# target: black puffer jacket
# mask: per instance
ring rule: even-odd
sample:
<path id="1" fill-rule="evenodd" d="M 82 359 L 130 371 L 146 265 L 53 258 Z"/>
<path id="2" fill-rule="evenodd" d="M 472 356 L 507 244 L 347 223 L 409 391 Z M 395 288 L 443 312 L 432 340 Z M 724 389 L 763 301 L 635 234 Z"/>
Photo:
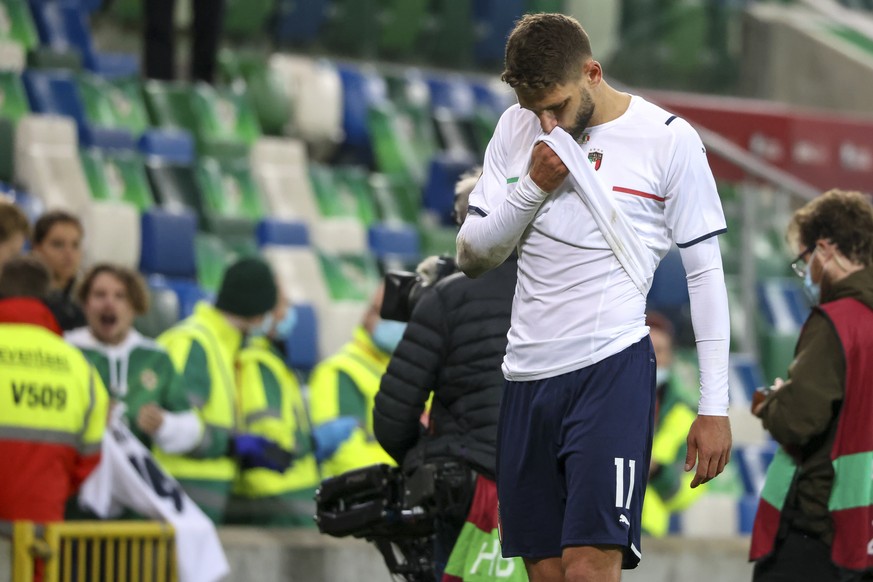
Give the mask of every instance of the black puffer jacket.
<path id="1" fill-rule="evenodd" d="M 493 479 L 495 471 L 496 441 L 499 403 L 504 381 L 501 366 L 506 347 L 516 277 L 517 261 L 514 255 L 501 266 L 477 279 L 470 279 L 462 274 L 453 275 L 441 281 L 423 295 L 413 313 L 403 339 L 394 353 L 375 400 L 374 427 L 376 438 L 385 450 L 409 472 L 426 460 L 448 457 L 465 461 L 475 470 Z M 428 428 L 423 434 L 419 420 L 431 390 L 434 394 Z"/>

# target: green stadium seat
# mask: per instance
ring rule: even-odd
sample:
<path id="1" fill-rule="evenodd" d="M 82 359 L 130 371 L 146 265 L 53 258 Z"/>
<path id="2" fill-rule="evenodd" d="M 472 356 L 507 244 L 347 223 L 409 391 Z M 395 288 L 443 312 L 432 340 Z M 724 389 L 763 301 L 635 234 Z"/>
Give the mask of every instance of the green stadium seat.
<path id="1" fill-rule="evenodd" d="M 38 47 L 39 41 L 38 36 L 28 4 L 26 0 L 3 0 L 0 4 L 0 39 L 11 40 L 22 46 L 26 52 Z"/>
<path id="2" fill-rule="evenodd" d="M 456 253 L 456 241 L 458 230 L 456 227 L 448 226 L 440 226 L 424 226 L 420 228 L 420 237 L 422 248 L 422 255 L 426 256 L 437 255 L 448 255 L 454 257 Z"/>
<path id="3" fill-rule="evenodd" d="M 401 57 L 405 59 L 416 53 L 419 47 L 418 43 L 421 33 L 429 23 L 428 10 L 429 0 L 380 0 L 382 11 L 381 17 L 379 22 L 378 49 L 380 55 L 388 57 Z"/>
<path id="4" fill-rule="evenodd" d="M 225 9 L 224 30 L 228 35 L 246 39 L 257 36 L 264 31 L 267 20 L 273 11 L 276 3 L 274 0 L 228 0 Z"/>
<path id="5" fill-rule="evenodd" d="M 219 289 L 225 267 L 232 262 L 236 254 L 223 243 L 220 237 L 213 234 L 198 233 L 195 238 L 195 254 L 197 266 L 197 277 L 199 285 L 205 290 L 214 293 Z"/>
<path id="6" fill-rule="evenodd" d="M 259 53 L 241 54 L 237 51 L 224 50 L 219 53 L 219 64 L 224 81 L 229 84 L 246 83 L 249 97 L 264 134 L 277 136 L 285 133 L 291 117 L 291 99 L 290 90 L 287 85 L 290 81 L 268 63 L 265 63 L 263 55 Z"/>
<path id="7" fill-rule="evenodd" d="M 428 30 L 422 43 L 429 58 L 439 65 L 457 68 L 462 68 L 470 66 L 473 60 L 474 32 L 474 19 L 471 2 L 460 2 L 456 0 L 432 0 L 432 14 L 436 19 L 436 24 L 433 28 Z"/>
<path id="8" fill-rule="evenodd" d="M 525 11 L 527 13 L 537 13 L 541 12 L 550 13 L 564 13 L 565 9 L 564 0 L 527 0 Z"/>
<path id="9" fill-rule="evenodd" d="M 142 87 L 137 79 L 129 79 L 110 81 L 89 72 L 78 76 L 77 83 L 84 102 L 87 118 L 91 123 L 102 127 L 126 129 L 136 136 L 142 134 L 149 126 L 149 119 L 142 97 Z"/>
<path id="10" fill-rule="evenodd" d="M 216 89 L 206 84 L 198 84 L 191 93 L 191 106 L 196 122 L 195 130 L 201 154 L 221 157 L 228 156 L 246 156 L 250 147 L 261 134 L 260 126 L 245 91 L 225 88 Z"/>
<path id="11" fill-rule="evenodd" d="M 257 221 L 265 215 L 260 195 L 252 177 L 245 159 L 232 162 L 227 161 L 221 162 L 214 158 L 205 157 L 200 159 L 197 172 L 198 182 L 204 195 L 204 203 L 209 211 L 222 216 L 244 218 Z"/>
<path id="12" fill-rule="evenodd" d="M 372 174 L 370 180 L 373 196 L 376 202 L 381 220 L 387 222 L 402 222 L 412 224 L 417 223 L 419 217 L 420 201 L 420 189 L 414 184 L 400 177 L 378 174 Z"/>
<path id="13" fill-rule="evenodd" d="M 325 217 L 355 217 L 363 224 L 368 226 L 376 220 L 378 212 L 371 194 L 371 190 L 368 182 L 369 174 L 366 169 L 355 166 L 328 166 L 312 162 L 309 166 L 310 177 L 321 214 Z"/>
<path id="14" fill-rule="evenodd" d="M 61 51 L 46 47 L 39 46 L 30 51 L 27 56 L 27 68 L 34 69 L 38 69 L 65 70 L 78 73 L 83 69 L 82 55 L 78 51 L 70 49 L 70 50 Z"/>
<path id="15" fill-rule="evenodd" d="M 131 203 L 142 213 L 154 204 L 154 201 L 142 157 L 137 153 L 120 151 L 107 152 L 96 149 L 88 149 L 80 152 L 83 167 L 89 183 L 92 195 L 95 200 L 106 200 L 125 201 Z"/>
<path id="16" fill-rule="evenodd" d="M 146 159 L 146 170 L 150 185 L 156 201 L 163 209 L 173 212 L 184 210 L 195 211 L 202 229 L 204 224 L 204 214 L 203 195 L 199 186 L 195 171 L 192 167 L 178 165 L 155 159 Z"/>
<path id="17" fill-rule="evenodd" d="M 22 117 L 30 112 L 26 94 L 20 77 L 17 73 L 5 71 L 0 73 L 0 180 L 8 182 L 12 181 L 14 177 L 14 158 L 15 128 L 18 122 Z"/>
<path id="18" fill-rule="evenodd" d="M 163 82 L 151 80 L 145 83 L 143 89 L 144 99 L 152 124 L 159 127 L 183 129 L 196 134 L 196 120 L 190 96 L 190 86 L 180 83 Z"/>
<path id="19" fill-rule="evenodd" d="M 377 261 L 371 254 L 349 255 L 337 255 L 320 252 L 319 256 L 324 277 L 330 292 L 331 299 L 335 301 L 347 300 L 360 301 L 367 301 L 380 283 L 380 273 Z"/>
<path id="20" fill-rule="evenodd" d="M 379 31 L 379 9 L 377 0 L 334 0 L 331 10 L 331 16 L 326 26 L 324 35 L 326 44 L 328 48 L 340 54 L 353 55 L 357 58 L 363 58 L 375 56 Z"/>
<path id="21" fill-rule="evenodd" d="M 426 142 L 428 137 L 419 135 L 420 127 L 409 112 L 400 111 L 389 102 L 380 106 L 371 108 L 368 115 L 368 121 L 376 165 L 379 171 L 391 175 L 401 176 L 417 184 L 423 184 L 426 178 L 427 166 L 430 157 L 434 152 Z"/>

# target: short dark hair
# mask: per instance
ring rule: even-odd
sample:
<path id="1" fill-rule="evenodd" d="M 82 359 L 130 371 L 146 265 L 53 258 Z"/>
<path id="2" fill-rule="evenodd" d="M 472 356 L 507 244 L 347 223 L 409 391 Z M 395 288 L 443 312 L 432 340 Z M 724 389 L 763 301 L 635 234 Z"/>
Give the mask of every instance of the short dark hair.
<path id="1" fill-rule="evenodd" d="M 150 299 L 148 290 L 142 276 L 133 270 L 123 266 L 106 263 L 98 263 L 91 267 L 83 277 L 76 290 L 76 297 L 80 305 L 85 305 L 95 279 L 101 274 L 106 273 L 115 277 L 123 283 L 126 288 L 128 299 L 137 315 L 143 315 L 148 311 Z"/>
<path id="2" fill-rule="evenodd" d="M 570 16 L 552 13 L 525 14 L 517 23 L 508 38 L 505 54 L 505 69 L 501 77 L 504 82 L 515 88 L 539 90 L 574 80 L 581 74 L 583 64 L 592 57 L 592 52 L 589 37 L 578 21 Z"/>
<path id="3" fill-rule="evenodd" d="M 27 217 L 19 207 L 12 203 L 0 199 L 0 243 L 8 241 L 14 233 L 22 233 L 26 239 L 30 233 L 30 225 Z"/>
<path id="4" fill-rule="evenodd" d="M 68 212 L 61 210 L 54 210 L 45 213 L 39 217 L 34 227 L 33 244 L 38 245 L 44 241 L 53 226 L 63 223 L 72 224 L 77 227 L 80 233 L 84 234 L 84 229 L 80 220 L 74 215 Z"/>
<path id="5" fill-rule="evenodd" d="M 43 299 L 48 295 L 50 289 L 51 277 L 47 268 L 37 259 L 30 257 L 16 257 L 7 262 L 0 271 L 0 297 L 8 298 L 15 297 L 27 297 Z"/>
<path id="6" fill-rule="evenodd" d="M 873 207 L 866 196 L 859 192 L 833 189 L 809 202 L 793 214 L 788 229 L 788 238 L 799 243 L 801 247 L 807 248 L 812 246 L 820 239 L 827 239 L 834 243 L 842 254 L 854 262 L 867 266 L 873 265 Z"/>

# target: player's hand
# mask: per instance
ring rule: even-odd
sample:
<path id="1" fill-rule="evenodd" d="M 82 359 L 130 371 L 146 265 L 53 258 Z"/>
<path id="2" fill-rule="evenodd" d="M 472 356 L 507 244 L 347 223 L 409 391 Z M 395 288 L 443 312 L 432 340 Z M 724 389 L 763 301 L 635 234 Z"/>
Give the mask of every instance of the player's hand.
<path id="1" fill-rule="evenodd" d="M 137 425 L 142 431 L 151 436 L 155 434 L 163 423 L 164 410 L 151 402 L 142 406 L 139 410 L 137 417 Z"/>
<path id="2" fill-rule="evenodd" d="M 534 146 L 531 160 L 530 173 L 531 178 L 538 187 L 545 192 L 551 193 L 561 185 L 570 172 L 555 152 L 546 143 L 540 142 Z"/>
<path id="3" fill-rule="evenodd" d="M 690 486 L 694 488 L 711 480 L 722 472 L 730 459 L 732 439 L 729 418 L 725 416 L 713 416 L 699 415 L 690 428 L 687 440 L 687 452 L 685 466 L 685 471 L 689 472 L 694 468 L 696 460 L 696 472 Z"/>

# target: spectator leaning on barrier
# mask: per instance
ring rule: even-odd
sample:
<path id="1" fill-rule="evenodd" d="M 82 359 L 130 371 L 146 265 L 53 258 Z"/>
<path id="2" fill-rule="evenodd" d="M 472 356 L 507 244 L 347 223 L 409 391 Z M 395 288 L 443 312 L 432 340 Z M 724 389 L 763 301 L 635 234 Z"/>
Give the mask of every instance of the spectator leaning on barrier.
<path id="1" fill-rule="evenodd" d="M 395 463 L 376 441 L 373 431 L 373 409 L 381 378 L 387 367 L 391 355 L 402 337 L 405 324 L 380 318 L 384 289 L 381 285 L 375 294 L 360 326 L 355 329 L 353 339 L 336 354 L 318 364 L 312 373 L 310 380 L 310 407 L 316 451 L 324 477 L 334 476 L 357 468 L 380 463 Z"/>
<path id="2" fill-rule="evenodd" d="M 0 198 L 0 271 L 6 262 L 21 254 L 23 247 L 30 234 L 30 226 L 26 215 L 15 205 Z"/>
<path id="3" fill-rule="evenodd" d="M 673 368 L 674 348 L 674 333 L 672 323 L 658 312 L 648 312 L 646 318 L 656 359 L 655 432 L 653 440 L 649 478 L 642 515 L 642 525 L 644 533 L 656 537 L 662 537 L 668 533 L 671 514 L 686 508 L 698 498 L 703 491 L 702 487 L 691 489 L 690 484 L 694 476 L 683 471 L 687 451 L 686 437 L 696 416 L 693 401 L 687 396 L 691 391 L 683 388 Z"/>
<path id="4" fill-rule="evenodd" d="M 272 341 L 283 342 L 291 332 L 296 321 L 296 313 L 281 292 L 276 308 L 250 336 L 248 344 L 241 352 L 238 361 L 242 430 L 271 439 L 284 449 L 293 453 L 294 459 L 293 465 L 280 474 L 257 467 L 242 470 L 234 487 L 234 496 L 228 511 L 229 522 L 257 525 L 314 526 L 313 516 L 315 512 L 314 493 L 320 481 L 318 468 L 312 446 L 312 439 L 308 416 L 300 386 L 293 372 L 287 367 Z"/>
<path id="5" fill-rule="evenodd" d="M 77 217 L 64 211 L 57 210 L 44 213 L 35 223 L 33 235 L 33 254 L 47 266 L 52 278 L 52 287 L 47 303 L 64 331 L 84 326 L 86 322 L 82 310 L 73 297 L 73 291 L 82 260 L 81 244 L 84 232 L 81 222 Z"/>
<path id="6" fill-rule="evenodd" d="M 0 520 L 29 520 L 44 522 L 63 520 L 65 502 L 99 463 L 102 438 L 107 420 L 109 398 L 99 376 L 79 351 L 62 340 L 57 322 L 42 301 L 49 289 L 49 273 L 41 263 L 31 258 L 15 258 L 8 262 L 0 275 L 0 417 Z"/>
<path id="7" fill-rule="evenodd" d="M 756 394 L 752 409 L 780 446 L 768 470 L 752 534 L 750 559 L 757 561 L 753 579 L 757 582 L 789 580 L 841 581 L 873 580 L 873 553 L 869 552 L 873 531 L 873 504 L 871 478 L 873 471 L 873 259 L 873 208 L 862 194 L 832 189 L 795 212 L 788 228 L 789 239 L 800 254 L 792 265 L 816 305 L 802 328 L 787 380 L 776 379 L 773 386 Z"/>
<path id="8" fill-rule="evenodd" d="M 93 266 L 81 280 L 76 295 L 84 310 L 88 325 L 66 333 L 67 341 L 80 348 L 99 373 L 111 396 L 125 404 L 124 418 L 134 434 L 149 448 L 154 444 L 165 452 L 183 454 L 193 449 L 203 436 L 203 425 L 189 403 L 182 385 L 181 378 L 163 347 L 133 329 L 134 317 L 147 312 L 149 298 L 146 286 L 139 274 L 127 268 L 104 263 Z"/>
<path id="9" fill-rule="evenodd" d="M 287 459 L 275 445 L 261 437 L 239 433 L 235 363 L 245 335 L 256 329 L 275 306 L 277 294 L 273 273 L 267 264 L 257 258 L 243 258 L 226 269 L 214 306 L 206 302 L 198 302 L 192 315 L 161 335 L 157 340 L 167 351 L 182 376 L 183 386 L 189 402 L 205 424 L 203 437 L 195 449 L 183 456 L 155 451 L 155 457 L 179 482 L 188 494 L 214 522 L 219 523 L 223 520 L 226 505 L 237 470 L 237 460 L 242 467 L 263 466 L 280 470 L 287 466 Z M 275 460 L 275 456 L 284 458 L 284 464 Z"/>
<path id="10" fill-rule="evenodd" d="M 438 511 L 434 552 L 435 572 L 438 581 L 466 520 L 478 481 L 490 487 L 495 500 L 492 510 L 496 520 L 495 465 L 499 404 L 504 382 L 501 365 L 505 350 L 516 281 L 517 257 L 513 254 L 499 267 L 478 279 L 470 279 L 460 272 L 445 278 L 423 293 L 410 318 L 407 329 L 390 362 L 376 397 L 374 412 L 374 430 L 379 442 L 403 468 L 404 473 L 411 474 L 424 464 L 458 463 L 469 477 L 457 491 L 437 491 L 437 499 L 447 503 Z M 477 171 L 459 182 L 456 191 L 456 219 L 460 227 L 467 213 L 467 199 L 481 172 Z M 419 420 L 431 393 L 432 399 L 427 426 L 424 430 Z M 481 545 L 478 540 L 467 540 L 478 550 Z M 519 564 L 519 575 L 525 569 Z"/>

